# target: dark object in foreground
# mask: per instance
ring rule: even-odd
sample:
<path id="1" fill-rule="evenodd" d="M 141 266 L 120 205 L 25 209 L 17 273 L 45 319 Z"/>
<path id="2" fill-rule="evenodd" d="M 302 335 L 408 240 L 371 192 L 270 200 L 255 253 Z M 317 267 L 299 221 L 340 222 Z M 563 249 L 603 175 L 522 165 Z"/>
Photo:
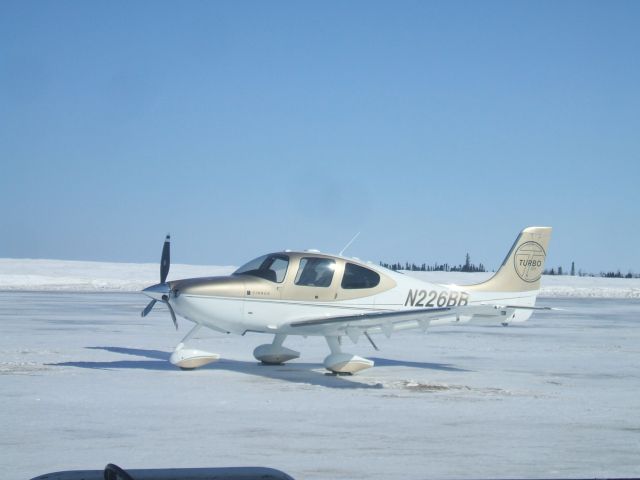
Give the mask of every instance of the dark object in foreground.
<path id="1" fill-rule="evenodd" d="M 33 478 L 32 480 L 162 480 L 295 480 L 280 470 L 262 467 L 201 468 L 152 469 L 135 469 L 125 470 L 113 464 L 108 464 L 104 470 L 82 470 L 64 471 L 49 473 Z"/>
<path id="2" fill-rule="evenodd" d="M 108 464 L 104 470 L 84 470 L 64 471 L 45 474 L 34 478 L 31 480 L 295 480 L 284 472 L 274 469 L 262 467 L 201 468 L 153 469 L 137 469 L 125 470 L 113 464 Z M 556 479 L 560 480 L 640 480 L 640 478 L 606 478 L 594 478 L 587 479 Z M 540 480 L 553 480 L 551 479 L 536 479 Z"/>

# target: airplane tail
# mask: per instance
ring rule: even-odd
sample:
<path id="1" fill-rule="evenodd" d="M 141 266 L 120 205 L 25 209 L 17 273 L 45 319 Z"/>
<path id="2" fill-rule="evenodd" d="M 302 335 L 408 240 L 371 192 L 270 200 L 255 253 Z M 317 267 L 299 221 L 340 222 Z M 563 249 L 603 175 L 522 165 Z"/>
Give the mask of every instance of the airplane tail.
<path id="1" fill-rule="evenodd" d="M 521 292 L 536 291 L 540 289 L 540 280 L 543 270 L 552 229 L 551 227 L 528 227 L 521 232 L 514 243 L 501 266 L 494 276 L 482 283 L 465 287 L 465 289 L 482 292 Z"/>

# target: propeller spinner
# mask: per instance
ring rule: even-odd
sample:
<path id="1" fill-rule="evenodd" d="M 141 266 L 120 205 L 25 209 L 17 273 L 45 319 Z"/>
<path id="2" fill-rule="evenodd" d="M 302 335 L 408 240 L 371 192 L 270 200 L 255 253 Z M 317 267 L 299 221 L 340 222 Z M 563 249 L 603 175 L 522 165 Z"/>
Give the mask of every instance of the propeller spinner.
<path id="1" fill-rule="evenodd" d="M 169 303 L 169 298 L 172 292 L 170 287 L 166 280 L 170 267 L 170 235 L 168 234 L 165 239 L 162 251 L 160 266 L 160 283 L 147 288 L 142 291 L 153 299 L 148 304 L 141 313 L 142 318 L 143 317 L 147 316 L 151 311 L 156 303 L 159 301 L 165 304 L 168 308 L 176 330 L 178 329 L 177 319 L 174 311 L 172 307 Z"/>

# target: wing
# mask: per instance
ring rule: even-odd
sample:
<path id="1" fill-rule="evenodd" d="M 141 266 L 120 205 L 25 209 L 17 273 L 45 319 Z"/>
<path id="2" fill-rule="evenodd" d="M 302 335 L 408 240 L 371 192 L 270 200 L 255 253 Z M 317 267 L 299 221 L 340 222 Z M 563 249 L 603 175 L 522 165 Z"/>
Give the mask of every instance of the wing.
<path id="1" fill-rule="evenodd" d="M 342 335 L 346 334 L 353 338 L 364 332 L 375 333 L 380 331 L 390 336 L 392 331 L 414 328 L 427 329 L 429 325 L 444 325 L 469 321 L 472 318 L 499 318 L 508 319 L 517 309 L 534 310 L 550 310 L 550 307 L 523 307 L 519 306 L 479 304 L 453 307 L 429 308 L 415 308 L 392 311 L 375 311 L 351 315 L 316 318 L 293 322 L 289 325 L 296 334 L 305 334 Z"/>

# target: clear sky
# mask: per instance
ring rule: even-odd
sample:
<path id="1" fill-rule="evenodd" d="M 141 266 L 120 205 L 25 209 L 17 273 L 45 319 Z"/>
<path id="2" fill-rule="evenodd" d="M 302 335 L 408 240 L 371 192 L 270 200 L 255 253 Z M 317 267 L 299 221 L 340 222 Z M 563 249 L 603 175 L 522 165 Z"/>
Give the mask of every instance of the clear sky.
<path id="1" fill-rule="evenodd" d="M 492 269 L 499 265 L 519 230 L 529 224 L 555 227 L 548 262 L 568 268 L 572 260 L 585 270 L 616 269 L 640 271 L 640 2 L 449 2 L 405 1 L 253 2 L 0 1 L 0 197 L 2 208 L 0 256 L 143 262 L 158 262 L 164 234 L 172 232 L 174 263 L 239 264 L 264 252 L 287 248 L 314 248 L 337 253 L 357 231 L 363 232 L 347 253 L 369 260 L 462 263 L 466 252 Z"/>

